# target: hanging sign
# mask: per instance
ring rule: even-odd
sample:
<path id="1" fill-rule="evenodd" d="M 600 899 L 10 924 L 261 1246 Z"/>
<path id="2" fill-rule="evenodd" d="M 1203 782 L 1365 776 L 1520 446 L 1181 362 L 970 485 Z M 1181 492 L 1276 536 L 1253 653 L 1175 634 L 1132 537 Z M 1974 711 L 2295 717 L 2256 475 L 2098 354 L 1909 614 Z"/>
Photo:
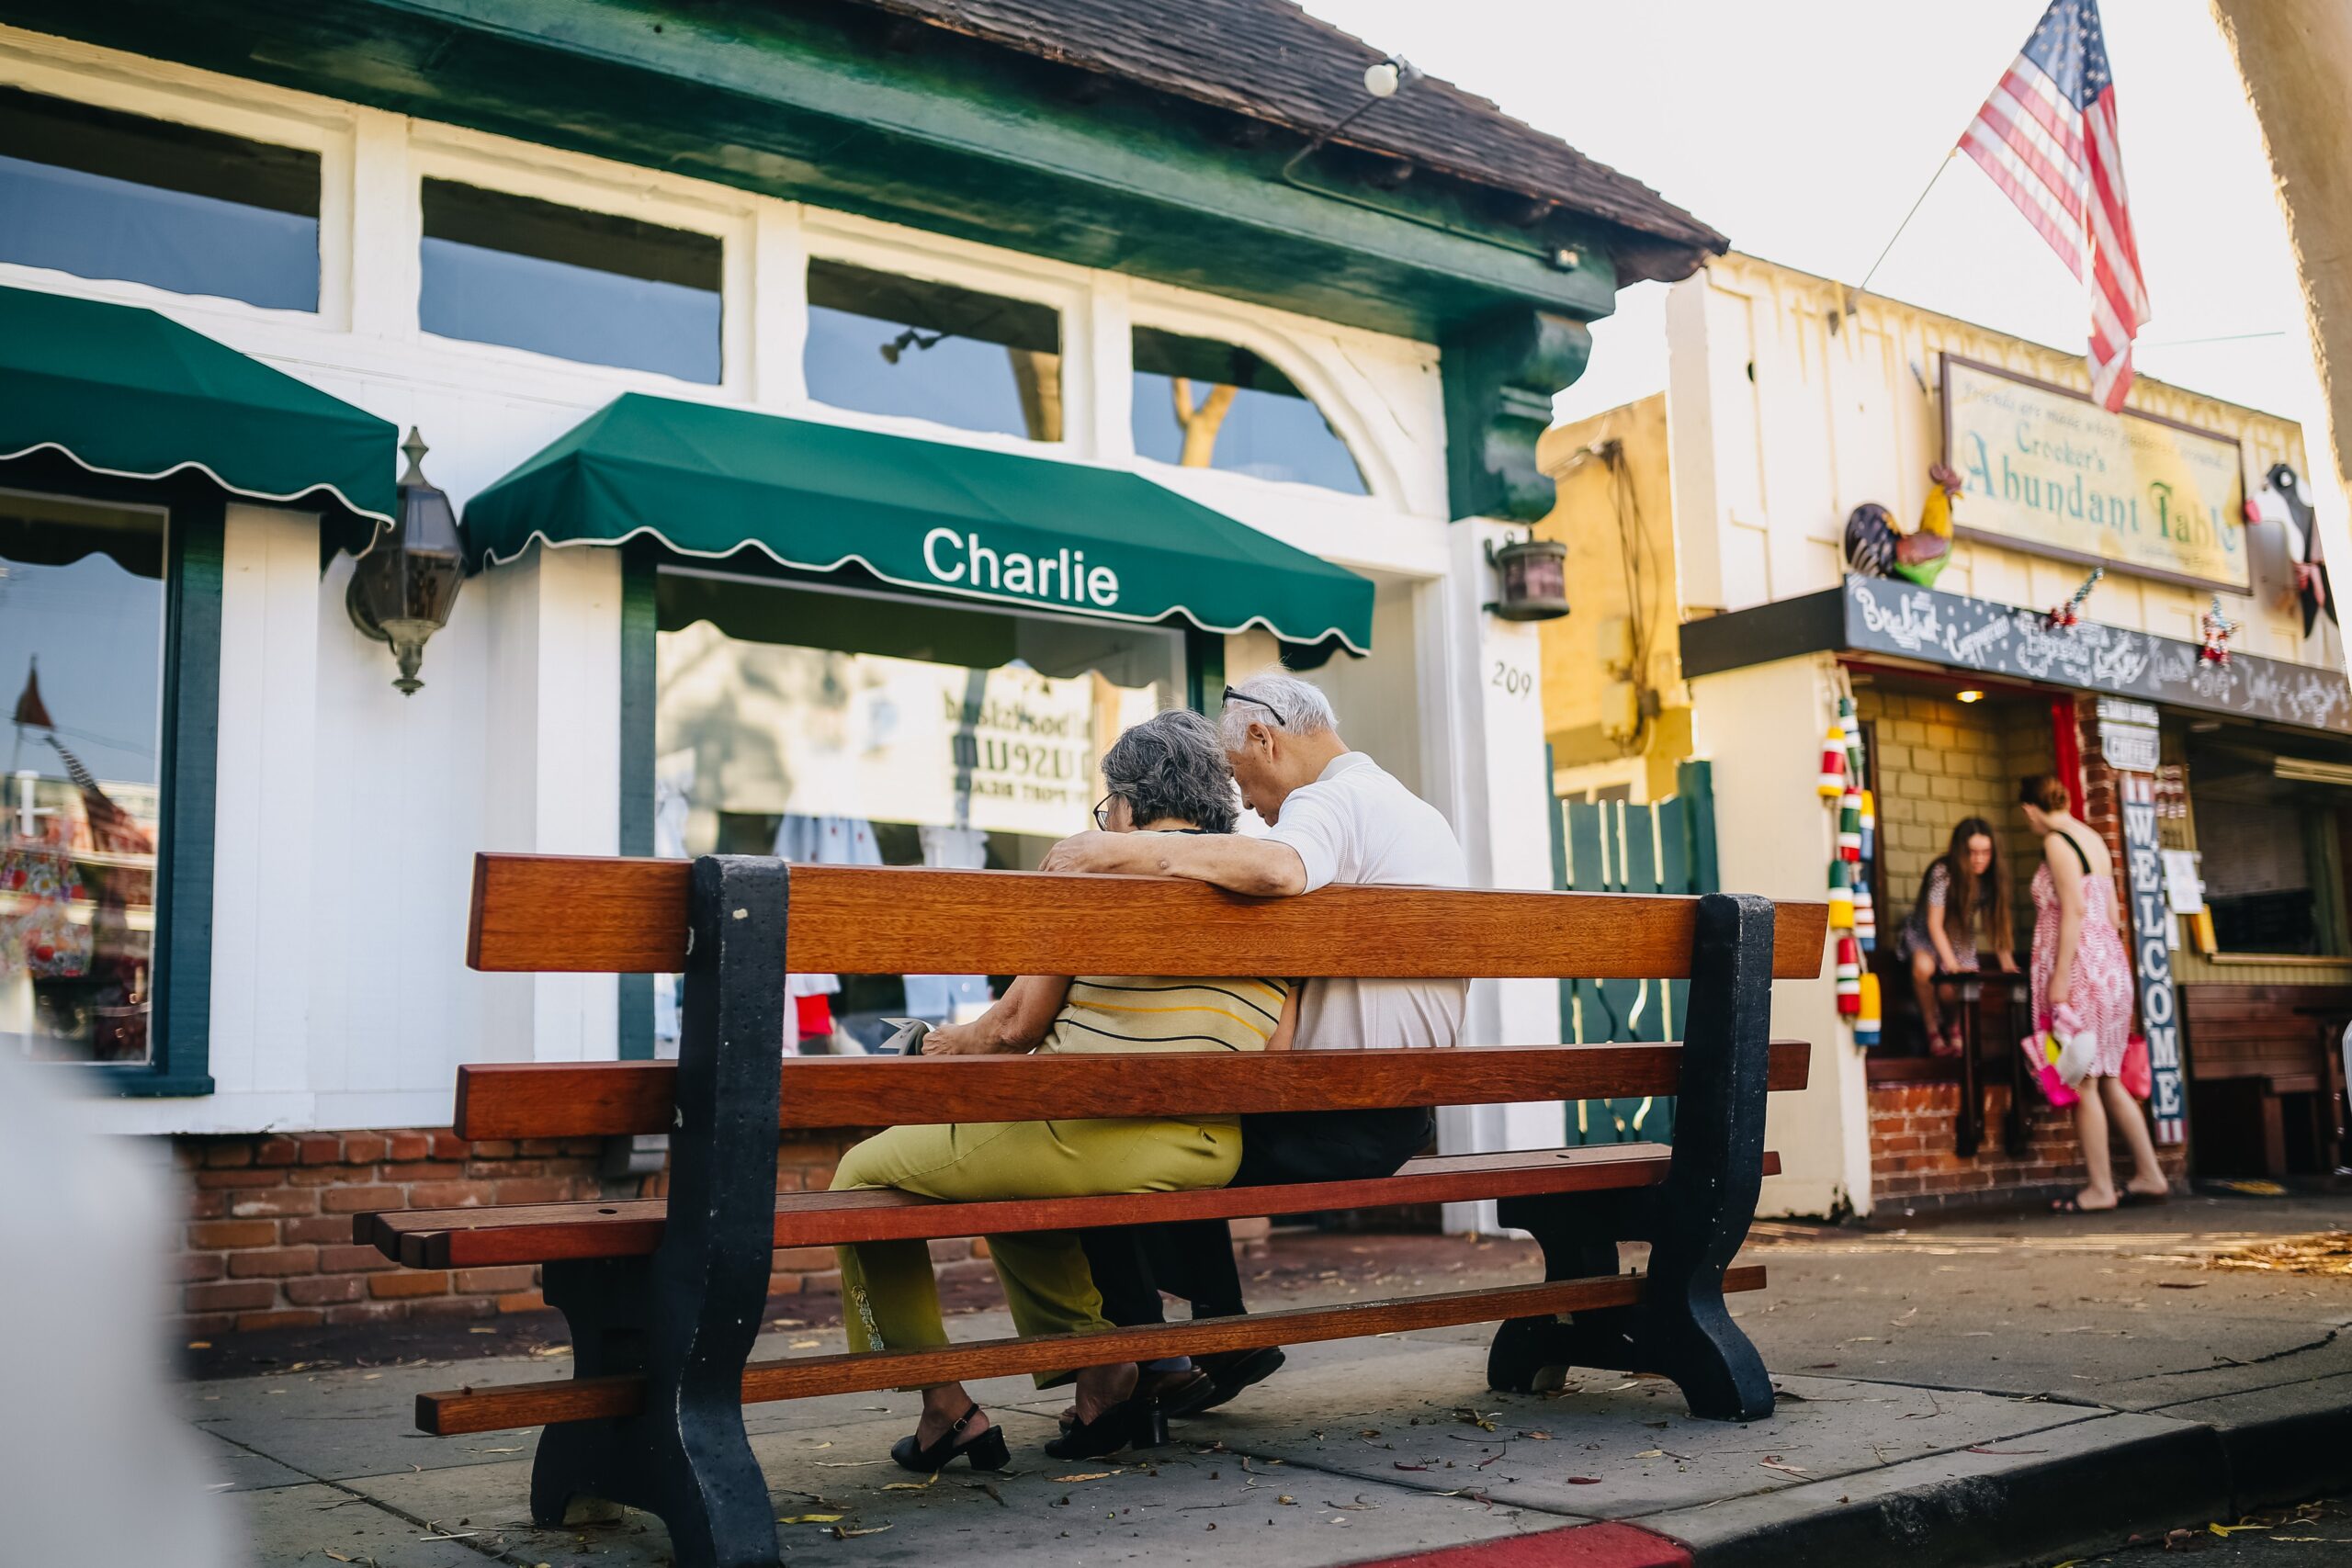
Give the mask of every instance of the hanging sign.
<path id="1" fill-rule="evenodd" d="M 2185 1091 L 2180 1054 L 2177 997 L 2171 971 L 2167 886 L 2155 815 L 2153 776 L 2140 773 L 2119 773 L 2134 940 L 2134 960 L 2143 1030 L 2147 1042 L 2153 1079 L 2152 1109 L 2158 1143 L 2182 1143 L 2185 1135 Z"/>
<path id="2" fill-rule="evenodd" d="M 2241 449 L 2234 439 L 2136 411 L 2111 414 L 2079 393 L 1948 354 L 1941 367 L 1946 463 L 1962 474 L 1965 488 L 1954 506 L 1955 533 L 2032 552 L 2176 582 L 2248 592 L 2252 574 L 2244 525 L 2245 483 Z"/>

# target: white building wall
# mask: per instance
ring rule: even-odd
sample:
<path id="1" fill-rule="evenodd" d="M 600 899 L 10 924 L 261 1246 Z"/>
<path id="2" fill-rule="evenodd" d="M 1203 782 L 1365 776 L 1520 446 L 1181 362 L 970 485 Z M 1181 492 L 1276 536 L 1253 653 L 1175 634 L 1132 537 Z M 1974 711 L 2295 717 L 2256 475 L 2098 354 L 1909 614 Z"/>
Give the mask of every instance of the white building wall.
<path id="1" fill-rule="evenodd" d="M 959 443 L 1126 466 L 1293 545 L 1374 577 L 1381 590 L 1375 657 L 1329 677 L 1372 722 L 1381 750 L 1451 817 L 1479 869 L 1516 886 L 1544 869 L 1540 699 L 1487 689 L 1483 672 L 1502 659 L 1533 671 L 1532 635 L 1479 613 L 1492 576 L 1473 547 L 1493 530 L 1454 526 L 1448 515 L 1442 386 L 1433 346 L 0 27 L 0 84 L 317 151 L 322 168 L 321 309 L 299 313 L 2 264 L 0 284 L 148 306 L 356 405 L 424 434 L 428 475 L 459 504 L 623 390 L 732 404 Z M 107 1125 L 152 1132 L 432 1124 L 447 1119 L 456 1065 L 471 1060 L 585 1059 L 614 1053 L 616 986 L 611 977 L 475 976 L 461 965 L 470 857 L 480 848 L 610 853 L 618 827 L 618 555 L 606 549 L 556 550 L 471 580 L 424 658 L 422 692 L 401 698 L 388 651 L 354 631 L 342 607 L 349 559 L 319 569 L 317 519 L 273 508 L 232 508 L 222 673 L 211 1065 L 219 1091 L 204 1100 L 114 1102 L 101 1109 Z M 420 179 L 430 175 L 714 234 L 726 242 L 722 382 L 707 386 L 424 334 L 418 321 Z M 813 404 L 802 378 L 806 260 L 814 254 L 1035 299 L 1063 311 L 1066 440 L 1059 449 Z M 1141 461 L 1134 456 L 1128 332 L 1136 323 L 1227 339 L 1258 351 L 1309 393 L 1357 456 L 1369 497 Z M 1541 987 L 1483 989 L 1474 1038 L 1557 1039 L 1556 1009 Z M 1487 1147 L 1517 1133 L 1452 1132 Z"/>

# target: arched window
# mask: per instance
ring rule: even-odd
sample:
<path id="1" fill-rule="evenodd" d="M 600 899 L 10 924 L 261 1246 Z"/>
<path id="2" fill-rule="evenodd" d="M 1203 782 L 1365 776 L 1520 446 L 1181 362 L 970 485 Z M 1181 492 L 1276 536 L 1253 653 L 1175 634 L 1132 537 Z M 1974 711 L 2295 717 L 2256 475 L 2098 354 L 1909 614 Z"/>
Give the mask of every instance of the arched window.
<path id="1" fill-rule="evenodd" d="M 1253 351 L 1227 342 L 1139 327 L 1133 333 L 1135 441 L 1140 455 L 1183 467 L 1211 468 L 1268 479 L 1311 484 L 1350 494 L 1370 493 L 1360 469 L 1346 445 L 1318 408 L 1288 377 Z"/>

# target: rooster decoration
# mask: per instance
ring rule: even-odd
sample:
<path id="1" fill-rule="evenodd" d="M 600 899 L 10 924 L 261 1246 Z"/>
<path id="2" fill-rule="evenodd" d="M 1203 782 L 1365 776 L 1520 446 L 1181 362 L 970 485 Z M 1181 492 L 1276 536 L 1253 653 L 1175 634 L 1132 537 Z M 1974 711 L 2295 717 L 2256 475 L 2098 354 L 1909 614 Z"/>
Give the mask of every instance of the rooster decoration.
<path id="1" fill-rule="evenodd" d="M 2303 636 L 2309 638 L 2323 610 L 2332 622 L 2339 619 L 2329 588 L 2323 549 L 2312 506 L 2297 472 L 2282 461 L 2267 469 L 2265 490 L 2245 503 L 2248 522 L 2276 521 L 2282 525 L 2293 581 L 2293 592 L 2302 607 Z"/>
<path id="2" fill-rule="evenodd" d="M 1899 577 L 1924 587 L 1932 587 L 1951 558 L 1953 533 L 1951 500 L 1960 493 L 1963 484 L 1956 471 L 1939 463 L 1930 468 L 1931 488 L 1917 527 L 1907 534 L 1898 531 L 1885 507 L 1871 502 L 1856 507 L 1846 521 L 1845 551 L 1850 569 L 1860 575 Z"/>

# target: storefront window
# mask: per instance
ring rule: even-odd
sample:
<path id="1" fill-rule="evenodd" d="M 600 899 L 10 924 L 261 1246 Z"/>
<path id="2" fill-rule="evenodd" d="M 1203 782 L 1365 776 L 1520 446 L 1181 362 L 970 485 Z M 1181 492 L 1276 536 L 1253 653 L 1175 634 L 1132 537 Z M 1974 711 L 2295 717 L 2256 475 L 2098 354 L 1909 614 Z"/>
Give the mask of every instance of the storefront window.
<path id="1" fill-rule="evenodd" d="M 520 348 L 564 359 L 650 371 L 709 385 L 719 381 L 723 243 L 716 237 L 436 179 L 423 182 L 421 326 L 438 335 Z"/>
<path id="2" fill-rule="evenodd" d="M 2352 953 L 2345 911 L 2346 809 L 2352 807 L 2352 789 L 2285 775 L 2297 772 L 2290 763 L 2255 748 L 2199 747 L 2191 752 L 2186 774 L 2199 874 L 2218 949 L 2224 953 L 2336 955 Z"/>
<path id="3" fill-rule="evenodd" d="M 1063 439 L 1059 314 L 1049 306 L 816 258 L 808 273 L 809 315 L 805 366 L 809 395 L 820 402 L 865 412 L 919 418 L 951 426 L 1051 442 Z"/>
<path id="4" fill-rule="evenodd" d="M 658 588 L 655 826 L 658 854 L 772 853 L 800 862 L 1034 870 L 1054 841 L 1091 826 L 1102 754 L 1126 726 L 1183 701 L 1182 637 L 1164 629 L 980 611 L 899 596 L 777 584 L 705 571 L 664 570 Z M 887 1018 L 966 1019 L 995 994 L 986 976 L 796 976 L 795 1023 L 805 1052 L 860 1051 L 888 1034 Z M 656 993 L 656 1047 L 675 1050 L 674 989 Z"/>
<path id="5" fill-rule="evenodd" d="M 153 974 L 164 623 L 164 518 L 158 513 L 0 491 L 0 675 L 14 692 L 6 774 L 0 787 L 0 1051 L 32 1059 L 143 1062 L 150 1056 L 149 1013 Z"/>
<path id="6" fill-rule="evenodd" d="M 11 89 L 0 89 L 0 261 L 281 309 L 318 309 L 320 165 L 317 154 Z"/>
<path id="7" fill-rule="evenodd" d="M 1134 434 L 1138 453 L 1178 466 L 1218 468 L 1266 479 L 1310 484 L 1351 494 L 1368 494 L 1362 474 L 1345 444 L 1313 401 L 1280 370 L 1249 349 L 1219 341 L 1138 327 L 1134 333 Z"/>

